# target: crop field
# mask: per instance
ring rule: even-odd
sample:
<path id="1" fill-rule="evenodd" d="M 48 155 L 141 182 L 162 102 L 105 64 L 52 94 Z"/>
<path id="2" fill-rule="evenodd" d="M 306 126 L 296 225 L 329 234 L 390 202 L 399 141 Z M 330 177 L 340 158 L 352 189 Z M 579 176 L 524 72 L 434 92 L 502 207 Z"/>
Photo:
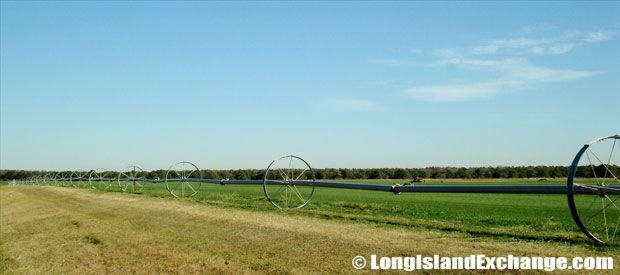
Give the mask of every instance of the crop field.
<path id="1" fill-rule="evenodd" d="M 316 188 L 314 196 L 310 203 L 303 208 L 280 211 L 285 215 L 294 215 L 316 217 L 324 219 L 352 220 L 359 222 L 395 227 L 413 227 L 450 232 L 458 232 L 476 236 L 495 238 L 548 241 L 557 241 L 573 243 L 588 243 L 589 241 L 575 225 L 567 206 L 566 196 L 550 194 L 469 194 L 447 193 L 404 193 L 397 195 L 388 192 L 327 188 Z M 258 211 L 266 211 L 273 212 L 277 210 L 265 199 L 262 185 L 231 185 L 203 184 L 197 195 L 183 199 L 204 204 Z M 519 179 L 515 180 L 454 180 L 450 181 L 430 180 L 415 185 L 487 185 L 491 184 L 510 185 L 541 185 L 540 181 Z M 162 183 L 147 185 L 144 190 L 133 194 L 168 198 L 170 195 Z M 342 180 L 342 182 L 355 182 L 390 185 L 408 182 L 404 180 Z M 550 180 L 543 183 L 549 185 L 561 185 L 566 183 L 562 180 Z M 107 191 L 120 192 L 120 188 L 115 185 Z"/>
<path id="2" fill-rule="evenodd" d="M 436 193 L 406 193 L 395 195 L 389 192 L 383 192 L 329 188 L 317 188 L 312 201 L 303 208 L 285 211 L 285 215 L 297 215 L 333 219 L 350 220 L 387 226 L 417 227 L 443 231 L 460 232 L 472 235 L 500 238 L 509 238 L 539 240 L 543 241 L 552 240 L 577 243 L 590 241 L 576 227 L 567 206 L 566 197 L 562 195 L 526 194 L 458 194 Z M 207 204 L 261 211 L 277 211 L 274 207 L 266 201 L 261 185 L 225 185 L 203 184 L 197 196 L 185 199 Z M 430 181 L 416 185 L 485 184 L 505 184 L 536 185 L 541 183 L 534 180 L 516 180 L 486 181 Z M 163 184 L 147 186 L 141 193 L 145 195 L 164 197 L 170 196 Z M 389 185 L 407 182 L 395 180 L 345 180 L 342 182 L 360 182 Z M 564 184 L 561 180 L 545 182 L 547 185 Z"/>
<path id="3" fill-rule="evenodd" d="M 203 184 L 197 195 L 190 198 L 172 198 L 163 184 L 148 184 L 141 192 L 123 193 L 115 186 L 106 191 L 92 190 L 86 183 L 81 187 L 31 186 L 0 186 L 1 225 L 0 252 L 2 273 L 54 273 L 98 271 L 103 272 L 135 272 L 140 273 L 163 272 L 263 273 L 352 272 L 350 260 L 353 256 L 377 253 L 388 256 L 440 253 L 455 256 L 466 256 L 472 254 L 537 256 L 619 256 L 619 245 L 595 245 L 580 232 L 571 218 L 565 196 L 537 194 L 484 194 L 406 193 L 399 195 L 383 192 L 326 188 L 317 188 L 312 201 L 302 209 L 277 210 L 266 200 L 261 185 L 231 185 Z M 491 184 L 542 184 L 557 185 L 564 184 L 564 180 L 518 180 L 428 181 L 416 185 Z M 367 180 L 361 182 L 392 185 L 399 180 Z"/>

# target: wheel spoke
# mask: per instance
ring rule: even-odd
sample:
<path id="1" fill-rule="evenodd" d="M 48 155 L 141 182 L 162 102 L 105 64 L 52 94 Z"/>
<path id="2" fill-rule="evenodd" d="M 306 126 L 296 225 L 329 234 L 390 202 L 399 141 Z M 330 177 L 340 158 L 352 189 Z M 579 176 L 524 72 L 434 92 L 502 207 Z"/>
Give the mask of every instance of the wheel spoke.
<path id="1" fill-rule="evenodd" d="M 599 186 L 594 186 L 590 185 L 577 183 L 572 183 L 576 186 L 579 186 L 587 189 L 594 190 L 601 190 L 597 187 Z"/>
<path id="2" fill-rule="evenodd" d="M 294 172 L 292 166 L 293 161 L 293 157 L 291 156 L 288 158 L 290 159 L 289 162 L 289 172 L 291 173 L 291 177 L 288 179 L 293 179 L 293 174 Z"/>
<path id="3" fill-rule="evenodd" d="M 196 192 L 196 191 L 191 185 L 189 182 L 186 182 L 187 185 L 192 191 L 194 195 Z"/>
<path id="4" fill-rule="evenodd" d="M 608 160 L 607 165 L 608 167 L 610 163 L 612 158 L 615 146 L 617 140 L 615 139 L 614 138 L 614 142 L 612 146 L 610 154 Z M 608 171 L 606 170 L 604 174 L 603 181 L 604 179 L 604 184 L 605 182 Z"/>
<path id="5" fill-rule="evenodd" d="M 589 206 L 584 214 L 584 217 L 588 217 L 587 216 L 595 202 L 598 196 L 595 196 L 591 202 Z"/>
<path id="6" fill-rule="evenodd" d="M 294 185 L 290 186 L 291 185 L 287 186 L 291 189 L 292 193 L 293 193 L 302 201 L 300 202 L 304 202 L 304 199 L 303 198 L 297 189 Z"/>
<path id="7" fill-rule="evenodd" d="M 618 230 L 618 228 L 620 224 L 620 216 L 619 214 L 617 221 L 611 241 L 612 241 L 612 243 L 615 238 L 616 234 Z"/>
<path id="8" fill-rule="evenodd" d="M 308 169 L 306 166 L 302 171 L 294 180 L 295 181 L 297 181 Z"/>
<path id="9" fill-rule="evenodd" d="M 277 164 L 277 163 L 274 162 L 274 164 L 281 176 L 283 180 L 288 181 L 288 179 L 285 174 L 283 170 L 282 172 L 282 168 L 281 170 L 280 168 Z"/>
<path id="10" fill-rule="evenodd" d="M 129 182 L 131 179 L 131 178 L 127 172 L 122 172 L 119 181 L 121 182 L 119 182 L 123 191 L 127 190 L 127 187 L 129 187 Z"/>
<path id="11" fill-rule="evenodd" d="M 288 196 L 289 190 L 288 186 L 285 190 L 284 197 L 284 203 L 286 208 L 288 208 Z"/>
<path id="12" fill-rule="evenodd" d="M 595 153 L 591 151 L 594 156 L 601 164 L 605 169 L 607 174 L 608 171 L 612 177 L 619 183 L 620 183 L 620 181 L 616 175 L 610 170 L 609 169 L 607 165 L 605 165 Z"/>
<path id="13" fill-rule="evenodd" d="M 290 190 L 286 193 L 288 194 L 287 199 L 287 206 L 289 209 L 291 204 L 292 206 L 293 201 L 294 191 L 289 187 L 291 186 L 288 186 L 288 190 Z"/>
<path id="14" fill-rule="evenodd" d="M 609 241 L 608 227 L 607 224 L 606 213 L 605 208 L 607 207 L 604 207 L 605 203 L 603 198 L 601 198 L 601 200 L 603 208 L 603 215 L 605 227 L 605 230 L 607 241 Z"/>
<path id="15" fill-rule="evenodd" d="M 584 225 L 594 217 L 596 216 L 602 212 L 608 207 L 613 204 L 616 205 L 614 204 L 619 198 L 620 200 L 620 196 L 619 196 L 616 198 L 610 203 L 606 205 L 604 204 L 604 200 L 602 197 L 601 199 L 603 203 L 603 208 L 592 215 L 593 216 L 587 217 L 586 215 L 587 220 L 584 224 L 583 222 Z"/>
<path id="16" fill-rule="evenodd" d="M 616 209 L 617 210 L 620 212 L 620 208 L 619 210 L 618 206 L 616 206 L 615 202 L 619 197 L 620 199 L 620 196 L 614 200 L 613 201 L 606 195 L 603 196 L 609 200 L 611 205 L 613 205 Z"/>
<path id="17" fill-rule="evenodd" d="M 588 159 L 590 166 L 596 181 L 598 185 L 600 185 L 600 181 L 599 181 L 597 176 L 593 165 L 590 157 L 588 151 L 589 151 L 591 151 L 588 147 L 588 150 L 587 152 L 586 150 L 586 155 Z"/>
<path id="18" fill-rule="evenodd" d="M 277 192 L 274 192 L 273 197 L 278 197 L 281 193 L 282 191 L 286 189 L 286 185 L 284 184 L 282 185 L 280 185 L 282 186 L 275 191 Z"/>

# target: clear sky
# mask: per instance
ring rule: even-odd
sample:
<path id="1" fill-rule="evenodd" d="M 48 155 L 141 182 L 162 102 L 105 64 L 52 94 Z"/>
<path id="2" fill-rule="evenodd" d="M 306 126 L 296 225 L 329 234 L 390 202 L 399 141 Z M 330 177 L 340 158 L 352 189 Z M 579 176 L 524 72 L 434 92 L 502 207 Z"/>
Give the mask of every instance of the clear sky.
<path id="1" fill-rule="evenodd" d="M 184 159 L 203 169 L 265 168 L 272 159 L 287 154 L 298 154 L 315 167 L 406 167 L 528 165 L 569 165 L 581 145 L 597 137 L 620 133 L 620 2 L 336 2 L 213 2 L 0 2 L 1 169 L 120 169 L 132 163 L 148 170 L 167 167 Z"/>

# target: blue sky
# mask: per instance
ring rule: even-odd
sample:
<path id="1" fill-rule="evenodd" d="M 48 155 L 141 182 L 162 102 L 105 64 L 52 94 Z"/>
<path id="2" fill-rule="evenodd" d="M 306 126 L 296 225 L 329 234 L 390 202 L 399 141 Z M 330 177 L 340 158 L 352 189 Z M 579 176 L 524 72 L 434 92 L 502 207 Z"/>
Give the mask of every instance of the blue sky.
<path id="1" fill-rule="evenodd" d="M 620 2 L 410 2 L 266 2 L 205 3 L 201 2 L 2 2 L 0 19 L 1 169 L 119 169 L 134 164 L 148 170 L 164 168 L 180 160 L 191 161 L 203 169 L 263 168 L 279 155 L 298 154 L 315 167 L 398 167 L 536 165 L 568 165 L 581 145 L 596 137 L 620 133 Z"/>

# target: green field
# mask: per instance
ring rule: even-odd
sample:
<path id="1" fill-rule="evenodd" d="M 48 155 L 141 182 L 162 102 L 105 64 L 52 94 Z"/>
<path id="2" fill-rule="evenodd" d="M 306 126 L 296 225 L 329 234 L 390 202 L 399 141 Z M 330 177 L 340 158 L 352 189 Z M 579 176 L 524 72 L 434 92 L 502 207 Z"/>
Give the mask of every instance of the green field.
<path id="1" fill-rule="evenodd" d="M 302 221 L 323 232 L 321 236 L 286 230 L 286 234 L 293 234 L 291 244 L 299 245 L 301 250 L 313 250 L 305 239 L 328 238 L 330 229 L 341 234 L 351 234 L 352 242 L 334 249 L 344 255 L 325 269 L 314 270 L 309 266 L 293 270 L 291 264 L 298 265 L 299 255 L 292 257 L 286 249 L 279 253 L 264 255 L 267 267 L 246 258 L 244 248 L 237 248 L 215 255 L 202 253 L 191 257 L 209 257 L 236 259 L 244 264 L 233 270 L 227 265 L 209 266 L 216 269 L 207 272 L 239 272 L 256 271 L 260 273 L 303 273 L 330 270 L 337 273 L 349 273 L 351 268 L 341 262 L 357 254 L 364 254 L 354 247 L 364 240 L 355 239 L 356 235 L 369 230 L 376 235 L 404 234 L 412 238 L 422 238 L 401 243 L 396 241 L 384 247 L 391 256 L 409 252 L 444 253 L 463 256 L 468 247 L 479 253 L 500 255 L 507 253 L 526 255 L 589 256 L 610 255 L 617 259 L 620 254 L 620 245 L 596 245 L 581 233 L 573 221 L 564 195 L 514 194 L 466 194 L 404 193 L 400 195 L 384 192 L 326 188 L 317 188 L 312 201 L 302 209 L 279 210 L 270 205 L 263 194 L 262 185 L 231 185 L 203 184 L 197 195 L 190 198 L 172 198 L 163 185 L 150 183 L 143 191 L 123 195 L 117 186 L 107 191 L 96 191 L 89 187 L 16 187 L 2 186 L 2 237 L 0 241 L 4 270 L 19 273 L 28 270 L 23 261 L 12 257 L 22 247 L 11 240 L 19 233 L 28 242 L 27 235 L 38 236 L 44 233 L 34 224 L 16 226 L 22 216 L 27 214 L 29 206 L 42 213 L 40 220 L 49 223 L 62 227 L 73 220 L 85 223 L 84 219 L 96 218 L 101 227 L 94 225 L 88 236 L 116 230 L 140 215 L 140 226 L 158 227 L 160 223 L 194 232 L 187 236 L 181 236 L 168 232 L 162 238 L 169 239 L 172 244 L 158 243 L 171 246 L 207 237 L 211 229 L 201 229 L 211 226 L 209 219 L 199 216 L 186 216 L 186 207 L 219 214 L 238 222 L 235 215 L 247 215 L 271 224 L 270 219 L 276 219 L 285 226 L 294 221 Z M 535 180 L 503 180 L 499 181 L 429 181 L 416 185 L 483 184 L 541 184 Z M 242 229 L 232 223 L 218 226 L 226 232 L 219 240 L 221 245 L 244 245 L 225 243 L 239 237 L 226 235 Z M 52 252 L 60 255 L 43 256 L 47 251 L 40 251 L 34 258 L 44 262 L 57 258 L 61 259 L 79 257 L 70 252 Z M 270 247 L 260 240 L 251 240 L 245 245 L 258 246 L 253 253 L 266 252 L 259 247 Z M 115 239 L 128 237 L 105 235 L 108 237 L 97 237 L 95 242 L 119 242 Z M 139 230 L 130 234 L 130 238 L 142 238 L 140 234 L 156 234 L 149 229 Z M 117 262 L 98 271 L 113 272 L 125 265 Z M 307 257 L 320 261 L 326 252 L 311 251 Z M 368 180 L 362 182 L 394 185 L 398 180 Z M 157 269 L 146 269 L 152 272 L 170 272 L 170 266 L 164 265 Z M 557 185 L 565 184 L 563 180 L 547 180 L 542 184 Z M 38 263 L 40 270 L 34 273 L 46 273 L 44 264 Z M 177 259 L 175 265 L 187 263 L 188 259 Z M 185 272 L 205 272 L 195 267 Z M 20 211 L 9 211 L 16 206 L 25 208 Z M 181 249 L 190 249 L 193 244 L 187 243 Z M 183 214 L 168 212 L 178 208 Z M 62 273 L 66 266 L 60 265 L 57 270 Z M 154 209 L 149 208 L 149 204 L 157 204 Z M 146 216 L 159 216 L 152 220 Z M 34 249 L 46 249 L 33 245 Z M 48 211 L 44 205 L 52 206 Z M 167 216 L 164 221 L 159 215 Z M 434 245 L 435 239 L 442 240 Z M 371 251 L 364 247 L 364 253 Z"/>
<path id="2" fill-rule="evenodd" d="M 296 215 L 330 219 L 346 220 L 392 227 L 412 227 L 467 234 L 473 236 L 506 239 L 561 242 L 590 245 L 591 241 L 580 232 L 572 219 L 565 195 L 524 194 L 403 193 L 399 195 L 386 192 L 328 188 L 317 188 L 311 202 L 302 209 L 277 210 L 265 198 L 262 185 L 231 185 L 203 184 L 197 196 L 181 199 L 204 204 L 258 211 L 278 212 L 284 215 Z M 415 185 L 487 185 L 491 184 L 512 185 L 564 185 L 565 181 L 560 179 L 541 182 L 530 179 L 496 180 L 429 180 Z M 143 190 L 134 194 L 159 197 L 171 197 L 163 183 L 155 184 L 149 183 Z M 408 182 L 404 180 L 341 180 L 341 182 L 355 182 L 390 185 Z M 107 192 L 121 192 L 120 188 L 114 185 Z M 606 245 L 603 249 L 618 249 L 620 246 Z M 91 189 L 85 181 L 83 188 Z"/>

